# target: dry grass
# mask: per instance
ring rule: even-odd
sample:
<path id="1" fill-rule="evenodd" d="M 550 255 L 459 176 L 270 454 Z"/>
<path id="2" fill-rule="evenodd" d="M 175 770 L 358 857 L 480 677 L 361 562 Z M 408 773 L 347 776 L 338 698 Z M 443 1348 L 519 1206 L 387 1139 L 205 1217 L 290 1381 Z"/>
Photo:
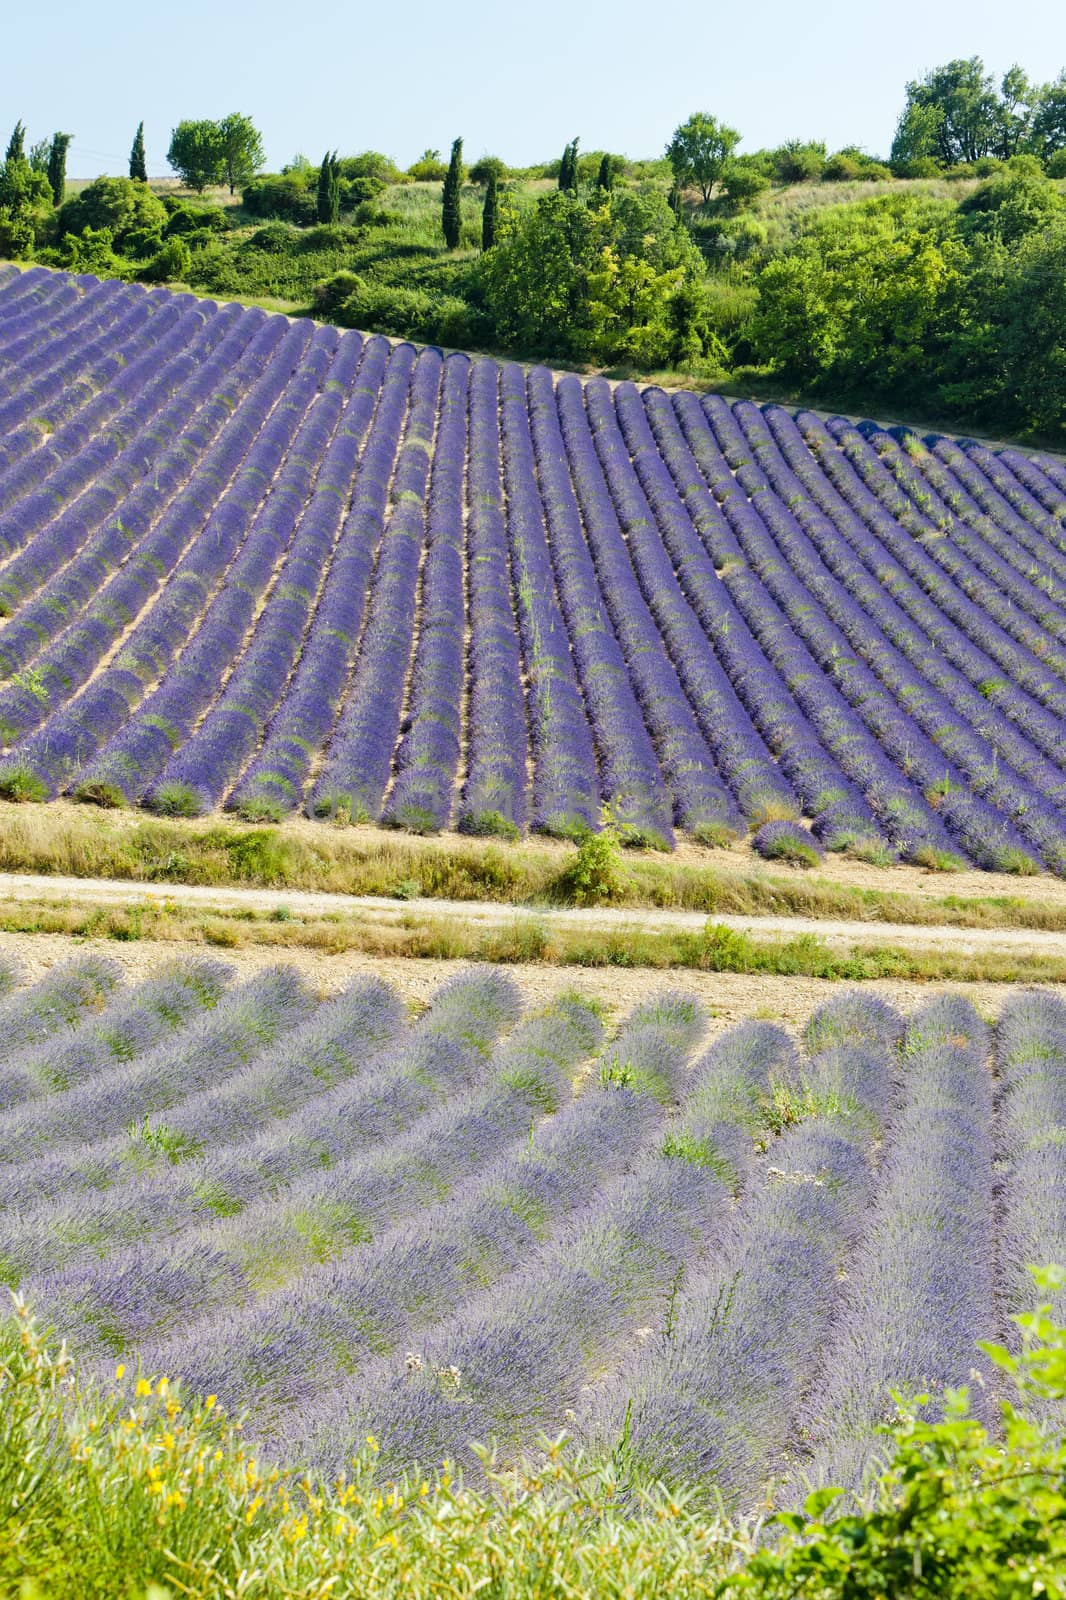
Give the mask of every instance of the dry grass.
<path id="1" fill-rule="evenodd" d="M 0 803 L 0 871 L 121 880 L 158 886 L 173 883 L 488 902 L 535 908 L 569 903 L 565 871 L 574 858 L 574 847 L 546 839 L 508 843 L 450 835 L 425 839 L 370 827 L 340 828 L 297 818 L 280 827 L 255 827 L 226 818 L 180 819 L 152 818 L 135 811 L 101 812 L 58 801 L 48 806 Z M 673 856 L 625 852 L 611 898 L 614 906 L 689 910 L 721 915 L 767 915 L 940 926 L 1066 931 L 1066 893 L 1055 879 L 1003 885 L 990 876 L 987 892 L 931 893 L 932 878 L 907 869 L 863 869 L 831 861 L 818 873 L 768 868 L 740 850 L 705 850 L 688 845 Z M 981 874 L 970 874 L 965 881 L 968 892 L 981 887 Z"/>
<path id="2" fill-rule="evenodd" d="M 223 950 L 263 949 L 336 955 L 352 952 L 371 958 L 604 968 L 703 971 L 802 977 L 847 982 L 892 979 L 899 981 L 1014 984 L 1064 981 L 1066 968 L 1060 954 L 993 947 L 976 951 L 917 946 L 892 946 L 863 941 L 832 945 L 809 933 L 788 937 L 752 935 L 708 921 L 700 930 L 553 926 L 535 914 L 519 913 L 506 925 L 489 926 L 457 916 L 407 915 L 390 922 L 368 920 L 358 914 L 300 915 L 284 909 L 205 909 L 154 899 L 116 907 L 75 901 L 0 899 L 0 932 L 25 936 L 55 933 L 76 939 L 208 946 Z"/>

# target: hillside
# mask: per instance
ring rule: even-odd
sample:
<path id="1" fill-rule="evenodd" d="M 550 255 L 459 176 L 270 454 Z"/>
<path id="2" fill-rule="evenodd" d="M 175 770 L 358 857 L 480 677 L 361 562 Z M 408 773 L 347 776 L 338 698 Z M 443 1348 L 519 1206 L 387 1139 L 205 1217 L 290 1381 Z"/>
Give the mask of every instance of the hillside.
<path id="1" fill-rule="evenodd" d="M 610 819 L 625 841 L 669 848 L 676 829 L 708 844 L 748 832 L 772 855 L 850 851 L 867 859 L 1024 872 L 1066 869 L 1062 718 L 1066 703 L 1066 472 L 1054 459 L 738 402 L 579 378 L 414 347 L 170 293 L 30 269 L 0 286 L 0 565 L 1 791 L 12 799 L 76 798 L 189 815 L 224 807 L 258 821 L 305 809 L 313 816 L 515 836 L 529 829 L 567 836 Z"/>

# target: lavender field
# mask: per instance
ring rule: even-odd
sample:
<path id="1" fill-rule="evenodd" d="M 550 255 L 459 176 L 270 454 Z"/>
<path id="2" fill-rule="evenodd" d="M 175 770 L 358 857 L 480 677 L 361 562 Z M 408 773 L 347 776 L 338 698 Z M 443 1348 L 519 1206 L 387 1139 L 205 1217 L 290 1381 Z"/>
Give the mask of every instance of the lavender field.
<path id="1" fill-rule="evenodd" d="M 369 337 L 184 295 L 34 269 L 0 276 L 0 793 L 37 801 L 60 795 L 189 815 L 224 807 L 256 820 L 292 814 L 514 836 L 531 829 L 564 836 L 610 817 L 625 839 L 669 847 L 677 830 L 712 843 L 793 818 L 809 829 L 811 860 L 828 848 L 874 860 L 1066 873 L 1066 467 L 1046 457 L 740 402 L 578 378 Z"/>
<path id="2" fill-rule="evenodd" d="M 1066 1258 L 1066 1001 L 1038 990 L 1016 993 L 991 1027 L 962 996 L 934 997 L 906 1019 L 877 997 L 846 990 L 812 1015 L 797 1041 L 769 1021 L 747 1021 L 711 1039 L 698 1001 L 666 990 L 636 1007 L 609 1032 L 578 995 L 524 1010 L 511 977 L 488 966 L 443 982 L 417 1017 L 375 976 L 322 1001 L 284 966 L 239 981 L 222 963 L 186 960 L 126 986 L 108 961 L 82 955 L 29 987 L 6 965 L 0 978 L 0 1272 L 106 1381 L 119 1361 L 169 1375 L 248 1413 L 248 1430 L 277 1457 L 334 1472 L 372 1434 L 388 1472 L 450 1458 L 477 1470 L 467 1442 L 495 1438 L 505 1459 L 564 1428 L 597 1457 L 612 1456 L 637 1483 L 658 1476 L 720 1493 L 731 1508 L 751 1508 L 769 1479 L 859 1484 L 893 1406 L 888 1394 L 973 1382 L 977 1412 L 993 1410 L 996 1378 L 975 1341 L 1009 1336 L 1007 1317 L 1034 1302 L 1025 1264 Z"/>

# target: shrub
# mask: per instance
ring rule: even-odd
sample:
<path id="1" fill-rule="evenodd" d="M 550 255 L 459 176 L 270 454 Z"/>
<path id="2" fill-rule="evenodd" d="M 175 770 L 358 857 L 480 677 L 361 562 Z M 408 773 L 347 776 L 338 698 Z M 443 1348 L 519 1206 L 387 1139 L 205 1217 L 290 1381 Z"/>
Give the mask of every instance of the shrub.
<path id="1" fill-rule="evenodd" d="M 340 187 L 342 208 L 346 209 L 374 200 L 388 187 L 381 179 L 371 176 L 361 176 L 349 180 L 341 179 Z"/>
<path id="2" fill-rule="evenodd" d="M 317 206 L 315 193 L 309 188 L 303 169 L 279 175 L 263 175 L 245 186 L 242 191 L 242 206 L 253 216 L 278 219 L 298 225 L 313 225 L 317 219 Z"/>
<path id="3" fill-rule="evenodd" d="M 158 282 L 187 281 L 191 265 L 191 251 L 188 243 L 182 238 L 172 238 L 163 243 L 146 267 L 142 269 L 140 276 L 147 281 Z"/>
<path id="4" fill-rule="evenodd" d="M 757 830 L 752 839 L 753 848 L 765 859 L 782 861 L 806 868 L 817 866 L 825 853 L 819 841 L 798 823 L 782 820 L 767 823 Z"/>
<path id="5" fill-rule="evenodd" d="M 227 225 L 224 212 L 220 208 L 213 206 L 194 207 L 183 204 L 171 205 L 167 206 L 169 219 L 164 230 L 165 236 L 186 235 L 196 232 L 220 233 L 226 231 Z"/>
<path id="6" fill-rule="evenodd" d="M 1066 147 L 1056 151 L 1047 159 L 1045 171 L 1048 177 L 1054 179 L 1066 179 Z"/>
<path id="7" fill-rule="evenodd" d="M 621 853 L 618 838 L 611 829 L 604 829 L 596 834 L 587 828 L 578 840 L 575 856 L 557 879 L 556 887 L 564 899 L 578 905 L 595 904 L 611 900 L 619 893 L 620 883 Z"/>
<path id="8" fill-rule="evenodd" d="M 294 248 L 300 239 L 300 234 L 293 228 L 282 222 L 276 222 L 259 229 L 244 242 L 244 247 L 263 251 L 269 254 L 282 254 Z"/>
<path id="9" fill-rule="evenodd" d="M 165 206 L 144 184 L 125 178 L 102 177 L 90 184 L 78 195 L 65 202 L 58 214 L 60 235 L 83 234 L 88 230 L 109 229 L 114 246 L 122 250 L 127 237 L 136 232 L 161 234 L 170 220 Z"/>

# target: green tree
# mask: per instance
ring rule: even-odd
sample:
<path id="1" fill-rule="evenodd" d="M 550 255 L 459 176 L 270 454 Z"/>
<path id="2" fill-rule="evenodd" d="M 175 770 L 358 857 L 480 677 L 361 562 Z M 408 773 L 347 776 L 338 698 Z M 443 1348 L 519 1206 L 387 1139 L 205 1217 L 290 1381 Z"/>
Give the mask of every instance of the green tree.
<path id="1" fill-rule="evenodd" d="M 25 160 L 25 128 L 23 122 L 17 121 L 11 134 L 5 154 L 5 162 L 19 162 Z"/>
<path id="2" fill-rule="evenodd" d="M 927 120 L 916 120 L 914 126 L 926 141 L 926 148 L 914 148 L 909 156 L 902 153 L 908 140 L 893 145 L 893 161 L 900 161 L 930 154 L 944 166 L 972 162 L 982 157 L 997 154 L 1003 135 L 1003 108 L 996 93 L 994 81 L 986 72 L 981 58 L 956 59 L 933 70 L 922 80 L 906 84 L 906 103 L 897 130 L 897 142 L 903 129 L 912 127 L 908 117 L 912 107 L 929 108 L 931 114 Z"/>
<path id="3" fill-rule="evenodd" d="M 620 190 L 589 203 L 561 190 L 543 197 L 529 211 L 502 210 L 495 248 L 484 257 L 478 280 L 501 344 L 518 352 L 600 361 L 627 360 L 650 368 L 674 360 L 680 328 L 688 334 L 697 319 L 691 309 L 675 317 L 675 297 L 704 281 L 703 259 L 661 194 Z"/>
<path id="4" fill-rule="evenodd" d="M 462 150 L 462 139 L 458 138 L 453 142 L 448 170 L 442 189 L 442 228 L 447 248 L 454 251 L 459 245 L 461 233 L 461 191 L 463 179 Z"/>
<path id="5" fill-rule="evenodd" d="M 770 261 L 760 275 L 758 306 L 747 331 L 758 360 L 768 362 L 789 378 L 808 384 L 867 390 L 927 402 L 931 374 L 942 361 L 956 331 L 953 320 L 967 264 L 967 251 L 956 235 L 954 206 L 915 195 L 887 195 L 855 205 L 836 208 L 816 219 L 790 248 Z"/>
<path id="6" fill-rule="evenodd" d="M 939 166 L 937 155 L 940 145 L 940 134 L 944 116 L 943 108 L 932 103 L 909 100 L 898 119 L 890 154 L 890 162 L 895 169 L 905 169 L 916 162 L 933 161 Z"/>
<path id="7" fill-rule="evenodd" d="M 173 130 L 166 160 L 186 185 L 201 193 L 209 186 L 221 183 L 225 170 L 225 155 L 219 123 L 207 120 L 184 120 Z"/>
<path id="8" fill-rule="evenodd" d="M 339 164 L 337 151 L 325 153 L 320 166 L 316 194 L 316 208 L 317 220 L 324 224 L 334 224 L 339 220 L 340 208 L 340 193 Z"/>
<path id="9" fill-rule="evenodd" d="M 232 196 L 237 187 L 249 181 L 264 164 L 265 158 L 261 136 L 249 117 L 238 113 L 230 113 L 218 125 L 224 179 Z"/>
<path id="10" fill-rule="evenodd" d="M 52 198 L 47 178 L 44 174 L 33 171 L 24 157 L 7 158 L 0 170 L 0 256 L 19 259 L 32 254 L 38 227 L 43 224 L 51 210 Z"/>
<path id="11" fill-rule="evenodd" d="M 605 193 L 610 192 L 614 186 L 614 169 L 610 155 L 605 152 L 601 159 L 596 181 L 596 188 Z"/>
<path id="12" fill-rule="evenodd" d="M 498 184 L 507 177 L 507 169 L 503 161 L 498 157 L 491 155 L 483 155 L 470 167 L 468 175 L 469 181 L 486 189 L 493 176 Z"/>
<path id="13" fill-rule="evenodd" d="M 486 187 L 482 219 L 482 250 L 486 252 L 492 249 L 495 244 L 498 220 L 498 181 L 494 171 L 489 177 Z"/>
<path id="14" fill-rule="evenodd" d="M 1037 86 L 1031 84 L 1022 68 L 1015 63 L 1004 75 L 1001 81 L 998 111 L 998 147 L 996 153 L 1005 159 L 1029 149 L 1034 118 L 1039 100 L 1040 91 Z"/>
<path id="15" fill-rule="evenodd" d="M 576 192 L 578 187 L 578 151 L 579 139 L 575 138 L 565 147 L 560 163 L 558 179 L 558 189 L 563 192 Z"/>
<path id="16" fill-rule="evenodd" d="M 26 158 L 29 166 L 33 171 L 47 175 L 51 144 L 49 140 L 45 139 L 34 143 L 31 147 Z"/>
<path id="17" fill-rule="evenodd" d="M 142 182 L 147 182 L 147 175 L 146 155 L 144 139 L 144 124 L 142 120 L 138 125 L 130 153 L 128 171 L 130 179 Z"/>
<path id="18" fill-rule="evenodd" d="M 740 139 L 739 132 L 719 122 L 708 113 L 695 113 L 676 129 L 665 151 L 678 187 L 694 186 L 699 189 L 705 204 L 710 201 L 714 187 Z"/>
<path id="19" fill-rule="evenodd" d="M 722 197 L 730 210 L 739 211 L 752 204 L 757 197 L 769 188 L 769 180 L 754 163 L 741 157 L 732 159 L 724 166 L 719 180 Z"/>
<path id="20" fill-rule="evenodd" d="M 1054 82 L 1043 86 L 1037 96 L 1030 137 L 1030 147 L 1046 163 L 1058 152 L 1066 149 L 1066 70 Z"/>
<path id="21" fill-rule="evenodd" d="M 57 208 L 62 205 L 65 194 L 67 152 L 73 135 L 58 132 L 53 135 L 50 147 L 47 169 L 47 177 L 50 187 L 54 204 Z"/>

